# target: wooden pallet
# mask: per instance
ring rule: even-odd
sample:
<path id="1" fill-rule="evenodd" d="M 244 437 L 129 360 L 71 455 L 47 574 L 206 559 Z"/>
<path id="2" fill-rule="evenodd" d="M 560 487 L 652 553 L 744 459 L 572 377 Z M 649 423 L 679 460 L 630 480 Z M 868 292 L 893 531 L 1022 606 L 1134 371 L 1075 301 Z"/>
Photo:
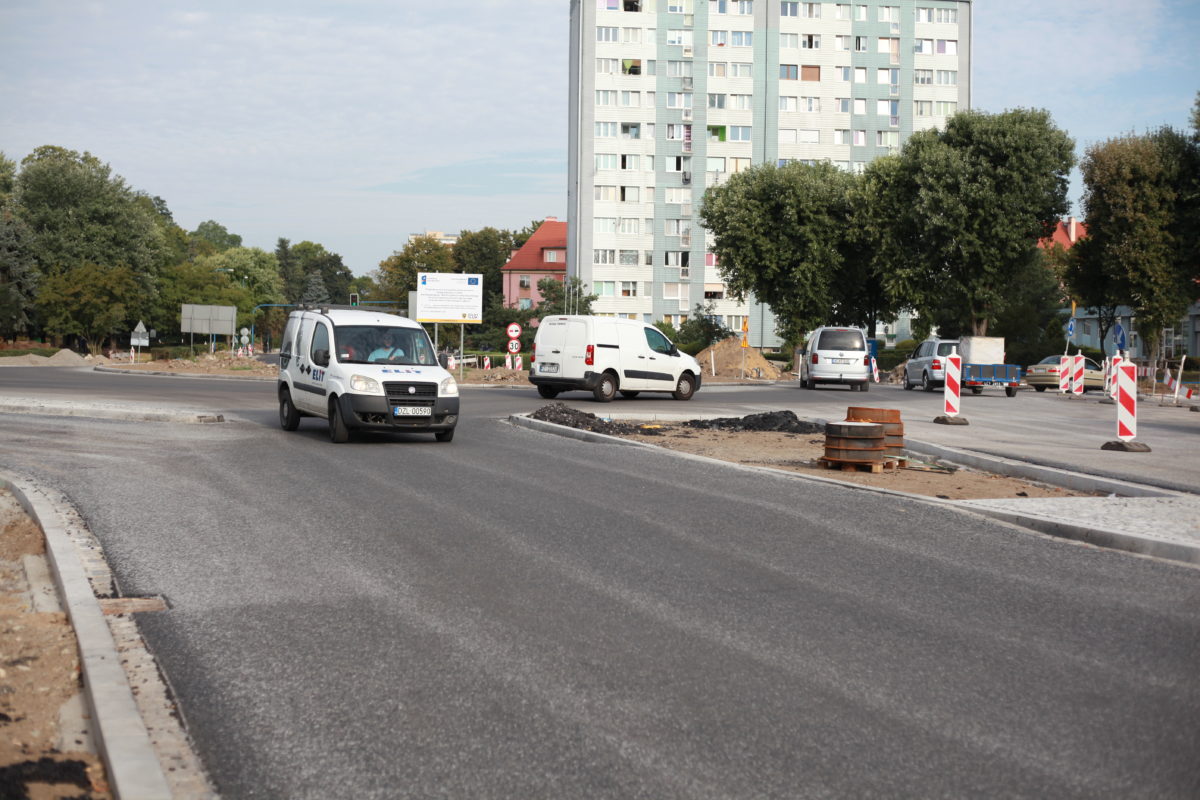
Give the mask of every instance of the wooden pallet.
<path id="1" fill-rule="evenodd" d="M 899 460 L 870 461 L 850 461 L 838 459 L 831 459 L 824 457 L 817 458 L 818 463 L 828 469 L 838 469 L 842 471 L 859 471 L 881 474 L 885 468 L 896 470 L 902 465 Z"/>

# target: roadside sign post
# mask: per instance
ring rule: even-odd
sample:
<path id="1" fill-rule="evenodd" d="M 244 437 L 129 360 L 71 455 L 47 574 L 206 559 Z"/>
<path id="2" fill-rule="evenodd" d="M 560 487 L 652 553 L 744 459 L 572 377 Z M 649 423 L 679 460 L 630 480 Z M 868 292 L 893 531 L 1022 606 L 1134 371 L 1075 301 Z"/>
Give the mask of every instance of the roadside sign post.
<path id="1" fill-rule="evenodd" d="M 506 329 L 509 340 L 507 343 L 506 364 L 506 368 L 521 370 L 521 362 L 519 354 L 521 351 L 521 346 L 520 337 L 522 333 L 522 326 L 518 323 L 514 322 L 509 324 Z"/>
<path id="2" fill-rule="evenodd" d="M 140 320 L 131 335 L 131 360 L 140 361 L 140 347 L 149 347 L 149 334 L 143 322 Z M 133 348 L 139 348 L 135 356 Z"/>

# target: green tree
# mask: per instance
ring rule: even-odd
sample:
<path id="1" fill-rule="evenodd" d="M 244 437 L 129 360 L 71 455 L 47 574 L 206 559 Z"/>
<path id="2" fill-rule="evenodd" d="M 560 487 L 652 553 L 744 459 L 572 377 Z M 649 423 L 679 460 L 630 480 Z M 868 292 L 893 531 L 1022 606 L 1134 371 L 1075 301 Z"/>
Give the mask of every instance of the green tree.
<path id="1" fill-rule="evenodd" d="M 888 160 L 876 167 L 870 180 L 873 219 L 889 222 L 878 230 L 877 257 L 889 265 L 884 281 L 890 295 L 929 318 L 937 308 L 958 308 L 964 330 L 986 336 L 989 324 L 1004 310 L 1014 281 L 1027 265 L 1031 251 L 1067 211 L 1067 178 L 1074 161 L 1072 140 L 1054 125 L 1046 111 L 1017 109 L 995 114 L 967 110 L 950 118 L 945 129 L 914 132 L 895 161 Z"/>
<path id="2" fill-rule="evenodd" d="M 779 334 L 797 340 L 808 330 L 831 319 L 835 312 L 845 317 L 863 318 L 867 310 L 851 308 L 851 298 L 836 296 L 837 276 L 846 265 L 851 213 L 851 193 L 856 177 L 827 163 L 809 166 L 795 161 L 780 168 L 767 163 L 733 175 L 725 184 L 707 191 L 701 211 L 703 223 L 713 236 L 712 248 L 732 297 L 744 301 L 750 294 L 770 305 L 777 317 Z"/>
<path id="3" fill-rule="evenodd" d="M 1005 338 L 1006 362 L 1024 365 L 1032 364 L 1051 354 L 1062 351 L 1061 292 L 1058 279 L 1050 264 L 1047 253 L 1038 247 L 1031 251 L 1024 267 L 1017 275 L 1003 309 L 998 312 L 990 331 L 992 335 Z"/>
<path id="4" fill-rule="evenodd" d="M 131 330 L 128 320 L 139 315 L 146 301 L 141 285 L 133 269 L 125 265 L 109 266 L 85 262 L 72 268 L 45 276 L 41 282 L 37 303 L 48 331 L 57 335 L 75 335 L 83 338 L 91 354 L 99 353 L 107 337 Z"/>
<path id="5" fill-rule="evenodd" d="M 1047 259 L 1059 276 L 1070 298 L 1097 316 L 1099 338 L 1102 343 L 1116 323 L 1118 307 L 1127 301 L 1130 294 L 1126 275 L 1120 268 L 1116 269 L 1103 258 L 1103 252 L 1097 245 L 1098 240 L 1086 235 L 1077 241 L 1069 250 L 1056 243 L 1046 251 Z"/>
<path id="6" fill-rule="evenodd" d="M 308 294 L 312 273 L 316 272 L 321 276 L 329 302 L 344 304 L 349 302 L 350 285 L 354 275 L 344 264 L 340 255 L 327 250 L 323 245 L 309 241 L 303 241 L 291 247 L 289 254 L 295 261 L 294 269 L 305 276 L 303 293 Z"/>
<path id="7" fill-rule="evenodd" d="M 541 298 L 535 310 L 535 315 L 539 318 L 554 314 L 569 314 L 588 315 L 592 314 L 592 304 L 600 296 L 586 292 L 582 280 L 577 276 L 571 276 L 565 282 L 551 276 L 539 280 L 537 285 Z"/>
<path id="8" fill-rule="evenodd" d="M 23 159 L 13 195 L 16 213 L 30 231 L 29 248 L 43 274 L 57 274 L 85 264 L 128 266 L 149 295 L 154 291 L 153 277 L 166 262 L 167 251 L 154 215 L 120 177 L 112 174 L 110 167 L 88 153 L 83 154 L 53 146 L 42 146 Z"/>
<path id="9" fill-rule="evenodd" d="M 242 240 L 241 236 L 230 232 L 221 224 L 213 220 L 208 220 L 199 224 L 196 230 L 191 232 L 190 236 L 211 243 L 218 252 L 241 246 Z"/>
<path id="10" fill-rule="evenodd" d="M 22 225 L 13 215 L 10 209 L 0 204 L 0 338 L 14 338 L 29 331 L 34 321 L 35 312 L 34 303 L 37 275 L 36 264 L 22 240 L 23 232 Z"/>
<path id="11" fill-rule="evenodd" d="M 417 290 L 417 277 L 419 272 L 431 272 L 448 273 L 454 271 L 455 263 L 449 248 L 442 244 L 435 237 L 419 236 L 413 238 L 401 251 L 397 251 L 381 262 L 379 270 L 382 299 L 395 301 L 407 305 L 408 292 Z"/>
<path id="12" fill-rule="evenodd" d="M 162 337 L 180 333 L 180 317 L 183 304 L 234 306 L 247 312 L 252 306 L 250 290 L 237 279 L 232 279 L 229 273 L 215 272 L 210 263 L 184 261 L 164 269 L 161 276 L 160 299 L 146 325 L 156 328 Z M 244 324 L 250 317 L 246 317 L 239 321 Z"/>
<path id="13" fill-rule="evenodd" d="M 491 227 L 486 227 L 478 231 L 463 231 L 450 252 L 457 272 L 482 275 L 483 305 L 487 309 L 493 296 L 503 295 L 503 277 L 501 269 L 511 256 L 513 249 L 512 233 Z"/>
<path id="14" fill-rule="evenodd" d="M 681 349 L 693 355 L 716 342 L 725 340 L 735 334 L 724 326 L 716 312 L 714 303 L 710 301 L 708 304 L 697 304 L 692 314 L 679 325 L 677 343 Z"/>
<path id="15" fill-rule="evenodd" d="M 299 300 L 300 303 L 317 305 L 330 303 L 330 297 L 323 278 L 318 271 L 313 271 L 309 276 L 307 287 Z"/>
<path id="16" fill-rule="evenodd" d="M 288 302 L 296 302 L 303 293 L 307 282 L 307 275 L 301 271 L 298 258 L 293 255 L 289 239 L 281 237 L 277 241 L 277 245 L 274 251 L 279 273 L 282 279 L 284 295 Z"/>
<path id="17" fill-rule="evenodd" d="M 16 173 L 16 162 L 6 157 L 3 151 L 0 151 L 0 206 L 2 206 L 9 200 L 14 188 Z"/>

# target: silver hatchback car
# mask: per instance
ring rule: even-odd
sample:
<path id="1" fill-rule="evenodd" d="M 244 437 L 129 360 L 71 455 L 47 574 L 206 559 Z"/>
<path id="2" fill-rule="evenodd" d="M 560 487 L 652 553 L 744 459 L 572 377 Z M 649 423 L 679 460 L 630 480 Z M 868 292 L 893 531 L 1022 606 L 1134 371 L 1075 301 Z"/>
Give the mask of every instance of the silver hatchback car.
<path id="1" fill-rule="evenodd" d="M 945 377 L 945 357 L 951 355 L 959 346 L 959 340 L 939 339 L 930 339 L 921 343 L 913 352 L 905 364 L 903 384 L 905 390 L 910 390 L 919 385 L 928 392 L 944 385 Z"/>

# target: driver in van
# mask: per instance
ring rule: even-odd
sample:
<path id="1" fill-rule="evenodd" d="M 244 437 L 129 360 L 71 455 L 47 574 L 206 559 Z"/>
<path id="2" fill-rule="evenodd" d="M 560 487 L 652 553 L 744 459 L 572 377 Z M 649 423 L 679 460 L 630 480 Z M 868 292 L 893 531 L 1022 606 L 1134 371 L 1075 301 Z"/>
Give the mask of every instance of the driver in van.
<path id="1" fill-rule="evenodd" d="M 371 362 L 384 362 L 392 360 L 394 358 L 403 358 L 405 354 L 396 341 L 393 333 L 389 331 L 385 331 L 383 337 L 381 346 L 372 351 L 368 360 Z"/>

